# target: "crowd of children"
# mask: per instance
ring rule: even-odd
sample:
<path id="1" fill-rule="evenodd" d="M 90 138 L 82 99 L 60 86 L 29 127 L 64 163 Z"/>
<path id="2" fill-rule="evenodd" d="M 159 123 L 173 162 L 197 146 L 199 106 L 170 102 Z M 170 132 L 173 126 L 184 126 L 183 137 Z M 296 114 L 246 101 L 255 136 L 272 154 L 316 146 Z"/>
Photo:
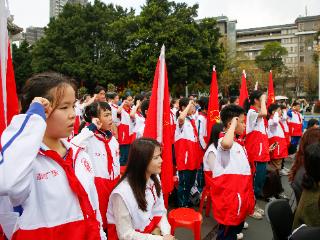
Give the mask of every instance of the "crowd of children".
<path id="1" fill-rule="evenodd" d="M 22 103 L 23 113 L 15 117 L 1 137 L 0 195 L 5 196 L 0 198 L 0 208 L 5 201 L 16 210 L 21 209 L 10 227 L 4 229 L 8 236 L 15 240 L 26 239 L 71 239 L 160 239 L 170 240 L 175 238 L 170 235 L 170 226 L 167 219 L 159 178 L 162 162 L 160 144 L 143 136 L 149 103 L 148 94 L 129 95 L 121 96 L 116 93 L 107 92 L 103 87 L 96 87 L 94 96 L 86 95 L 77 100 L 73 81 L 57 73 L 42 73 L 31 77 L 25 86 Z M 239 98 L 235 97 L 220 104 L 220 122 L 214 125 L 209 137 L 207 133 L 207 119 L 208 97 L 202 97 L 197 100 L 187 98 L 171 99 L 171 114 L 173 162 L 178 177 L 177 196 L 177 207 L 193 207 L 195 202 L 191 200 L 195 190 L 201 193 L 204 184 L 210 184 L 213 215 L 219 226 L 217 239 L 242 239 L 241 231 L 246 224 L 245 219 L 249 215 L 257 219 L 263 218 L 264 212 L 256 203 L 256 199 L 265 198 L 270 195 L 277 198 L 284 198 L 283 189 L 268 195 L 264 191 L 266 179 L 270 171 L 280 178 L 283 162 L 288 155 L 288 151 L 294 152 L 302 135 L 302 116 L 299 111 L 299 104 L 293 103 L 292 108 L 275 103 L 267 106 L 267 96 L 262 91 L 256 90 L 251 93 L 246 103 L 245 109 L 239 106 Z M 121 178 L 120 167 L 128 167 Z M 157 228 L 161 230 L 155 235 L 151 235 Z"/>

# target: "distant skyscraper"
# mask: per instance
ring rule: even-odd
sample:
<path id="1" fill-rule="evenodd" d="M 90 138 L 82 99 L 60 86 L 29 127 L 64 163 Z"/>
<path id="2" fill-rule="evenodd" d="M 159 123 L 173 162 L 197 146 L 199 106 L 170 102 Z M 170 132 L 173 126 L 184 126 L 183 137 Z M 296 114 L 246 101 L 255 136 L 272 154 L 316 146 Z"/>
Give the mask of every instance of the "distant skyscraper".
<path id="1" fill-rule="evenodd" d="M 40 27 L 28 27 L 27 29 L 26 27 L 26 32 L 24 33 L 24 37 L 27 42 L 31 45 L 32 45 L 36 42 L 41 38 L 44 36 L 44 29 Z"/>
<path id="2" fill-rule="evenodd" d="M 50 18 L 54 18 L 56 17 L 62 12 L 63 8 L 66 4 L 67 3 L 75 4 L 78 3 L 83 5 L 88 3 L 88 0 L 50 0 Z"/>

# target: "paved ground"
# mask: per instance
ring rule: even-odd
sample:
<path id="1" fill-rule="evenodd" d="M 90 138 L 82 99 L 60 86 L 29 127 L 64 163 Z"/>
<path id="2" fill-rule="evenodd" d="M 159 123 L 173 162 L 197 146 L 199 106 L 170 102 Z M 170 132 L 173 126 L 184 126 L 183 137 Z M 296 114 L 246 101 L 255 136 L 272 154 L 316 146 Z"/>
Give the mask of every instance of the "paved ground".
<path id="1" fill-rule="evenodd" d="M 243 231 L 244 237 L 245 240 L 272 240 L 272 231 L 270 225 L 267 221 L 265 216 L 262 220 L 256 220 L 252 218 L 248 217 L 246 221 L 250 224 L 248 229 Z M 203 240 L 215 240 L 215 230 L 217 225 L 212 216 L 206 218 L 203 212 L 202 236 L 201 236 Z M 194 239 L 193 236 L 192 231 L 187 229 L 182 228 L 178 228 L 175 233 L 175 237 L 179 240 L 190 240 Z M 288 177 L 282 177 L 282 181 L 285 192 L 287 196 L 291 195 L 292 191 L 288 183 Z M 262 201 L 258 201 L 259 206 L 264 209 L 266 202 Z M 285 165 L 288 169 L 291 165 L 291 161 L 287 160 Z"/>

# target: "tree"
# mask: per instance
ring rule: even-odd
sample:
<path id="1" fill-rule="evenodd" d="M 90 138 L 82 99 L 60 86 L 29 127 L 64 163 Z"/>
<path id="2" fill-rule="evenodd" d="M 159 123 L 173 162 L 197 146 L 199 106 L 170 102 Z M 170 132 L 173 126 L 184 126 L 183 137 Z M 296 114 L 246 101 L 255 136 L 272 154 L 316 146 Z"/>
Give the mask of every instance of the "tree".
<path id="1" fill-rule="evenodd" d="M 216 64 L 219 70 L 223 68 L 223 51 L 218 42 L 220 35 L 216 25 L 216 21 L 211 18 L 205 19 L 198 23 L 195 20 L 198 8 L 197 4 L 190 7 L 185 3 L 177 3 L 164 0 L 148 0 L 137 18 L 138 31 L 131 36 L 133 49 L 129 59 L 130 70 L 133 72 L 134 79 L 150 83 L 152 80 L 157 60 L 162 44 L 166 45 L 166 59 L 168 70 L 169 84 L 172 90 L 176 93 L 183 93 L 186 81 L 195 87 L 195 85 L 200 89 L 193 89 L 194 91 L 201 90 L 203 83 L 210 84 L 212 64 Z"/>
<path id="2" fill-rule="evenodd" d="M 36 72 L 51 70 L 57 71 L 73 77 L 90 90 L 92 90 L 97 83 L 107 86 L 107 82 L 111 82 L 119 84 L 123 83 L 126 76 L 127 63 L 125 58 L 122 54 L 126 49 L 119 49 L 117 44 L 114 41 L 113 26 L 117 26 L 115 22 L 125 17 L 134 15 L 133 10 L 128 11 L 121 7 L 110 4 L 106 5 L 100 1 L 96 0 L 93 5 L 89 4 L 83 6 L 79 4 L 66 5 L 57 19 L 51 19 L 45 31 L 45 36 L 37 42 L 34 48 L 32 66 Z"/>
<path id="3" fill-rule="evenodd" d="M 12 57 L 15 75 L 16 84 L 17 88 L 17 91 L 20 92 L 25 82 L 33 73 L 31 65 L 32 58 L 31 51 L 31 47 L 25 39 L 20 45 L 19 47 L 15 44 L 12 45 Z"/>
<path id="4" fill-rule="evenodd" d="M 107 5 L 98 0 L 96 0 L 93 5 L 89 4 L 85 6 L 67 4 L 58 18 L 51 20 L 45 31 L 45 36 L 34 46 L 32 66 L 36 72 L 51 70 L 55 70 L 73 77 L 90 90 L 98 83 L 105 86 L 109 83 L 114 83 L 121 92 L 131 82 L 140 85 L 136 89 L 146 86 L 150 86 L 162 44 L 166 45 L 166 58 L 170 88 L 182 93 L 186 81 L 200 88 L 210 83 L 211 65 L 216 64 L 219 70 L 224 68 L 224 55 L 223 50 L 218 41 L 220 36 L 214 19 L 208 18 L 198 23 L 194 20 L 197 15 L 198 5 L 189 6 L 185 3 L 177 3 L 166 0 L 147 0 L 140 14 L 136 16 L 132 9 L 128 10 L 111 4 Z"/>
<path id="5" fill-rule="evenodd" d="M 282 47 L 280 42 L 271 42 L 266 44 L 260 54 L 256 57 L 255 61 L 258 67 L 265 72 L 269 72 L 271 69 L 273 72 L 273 77 L 275 86 L 279 84 L 280 85 L 282 86 L 282 92 L 285 92 L 285 84 L 284 80 L 288 77 L 283 75 L 288 73 L 287 69 L 283 61 L 283 57 L 287 55 L 288 53 L 285 47 Z"/>
<path id="6" fill-rule="evenodd" d="M 285 66 L 282 59 L 284 56 L 288 54 L 286 48 L 282 47 L 280 43 L 278 42 L 270 42 L 265 45 L 263 50 L 261 52 L 256 58 L 256 63 L 259 68 L 266 72 L 270 71 L 271 70 L 281 72 Z"/>

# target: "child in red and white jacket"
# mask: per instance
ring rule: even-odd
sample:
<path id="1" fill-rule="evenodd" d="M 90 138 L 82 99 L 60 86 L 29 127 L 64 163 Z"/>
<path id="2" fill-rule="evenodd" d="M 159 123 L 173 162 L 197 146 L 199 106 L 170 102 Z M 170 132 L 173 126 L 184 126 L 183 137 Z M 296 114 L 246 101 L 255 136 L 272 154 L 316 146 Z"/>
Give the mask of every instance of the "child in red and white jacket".
<path id="1" fill-rule="evenodd" d="M 270 159 L 271 159 L 270 163 L 274 168 L 275 170 L 280 171 L 281 167 L 282 160 L 287 157 L 288 157 L 288 151 L 286 138 L 284 128 L 281 121 L 282 116 L 282 112 L 280 106 L 277 104 L 271 104 L 268 109 L 269 116 L 268 125 L 268 131 L 269 144 L 270 146 L 274 146 L 274 151 L 273 149 L 270 153 Z"/>
<path id="2" fill-rule="evenodd" d="M 106 231 L 107 225 L 106 218 L 106 214 L 108 207 L 109 197 L 112 191 L 118 182 L 120 178 L 119 148 L 119 144 L 115 137 L 111 133 L 112 123 L 111 109 L 108 103 L 104 102 L 96 102 L 86 107 L 84 115 L 85 120 L 88 125 L 87 127 L 83 128 L 79 134 L 71 140 L 71 143 L 77 146 L 84 148 L 92 161 L 95 174 L 95 183 L 99 199 L 99 207 L 103 222 L 103 227 Z M 83 126 L 85 122 L 81 125 Z"/>
<path id="3" fill-rule="evenodd" d="M 175 149 L 176 161 L 179 178 L 178 193 L 178 203 L 179 207 L 185 207 L 191 205 L 190 198 L 190 192 L 193 185 L 194 185 L 197 171 L 200 167 L 201 160 L 201 151 L 198 138 L 198 134 L 195 122 L 193 116 L 195 112 L 195 105 L 193 101 L 186 98 L 182 98 L 179 102 L 180 111 L 177 113 L 178 117 L 175 135 L 175 143 L 174 145 Z"/>
<path id="4" fill-rule="evenodd" d="M 267 116 L 266 99 L 266 95 L 262 91 L 256 90 L 250 94 L 248 105 L 247 108 L 249 107 L 246 118 L 246 134 L 245 145 L 251 165 L 255 167 L 254 188 L 255 197 L 258 198 L 262 197 L 262 190 L 265 182 L 266 176 L 266 164 L 270 161 L 269 150 L 269 144 L 267 132 L 266 130 L 267 126 L 267 122 L 265 118 Z M 257 219 L 261 219 L 264 213 L 263 209 L 262 209 L 257 206 L 252 217 Z"/>
<path id="5" fill-rule="evenodd" d="M 133 100 L 132 96 L 128 95 L 130 96 L 125 96 L 124 99 L 123 103 L 119 107 L 117 111 L 120 121 L 118 128 L 118 141 L 120 145 L 120 165 L 124 167 L 127 163 L 130 145 L 132 141 L 133 127 L 131 118 L 130 114 L 131 112 L 131 108 Z"/>
<path id="6" fill-rule="evenodd" d="M 211 144 L 209 148 L 212 146 L 212 152 L 216 154 L 213 165 L 211 184 L 211 195 L 214 218 L 219 224 L 217 240 L 232 239 L 237 239 L 237 234 L 239 234 L 243 228 L 246 217 L 254 211 L 255 202 L 252 183 L 253 182 L 252 173 L 247 155 L 246 150 L 242 142 L 238 140 L 236 136 L 242 135 L 245 129 L 245 111 L 239 106 L 232 104 L 223 108 L 220 115 L 221 119 L 226 131 L 223 137 L 219 139 L 216 150 Z"/>
<path id="7" fill-rule="evenodd" d="M 288 111 L 287 116 L 288 114 L 288 122 L 291 138 L 290 154 L 291 154 L 295 153 L 300 140 L 302 135 L 303 117 L 300 113 L 300 105 L 297 101 L 292 104 L 292 108 Z"/>
<path id="8" fill-rule="evenodd" d="M 0 159 L 0 195 L 7 195 L 14 207 L 21 207 L 23 211 L 17 222 L 12 239 L 17 240 L 38 240 L 51 239 L 92 240 L 107 239 L 102 228 L 98 198 L 94 182 L 94 172 L 90 158 L 82 149 L 72 145 L 65 140 L 72 132 L 75 118 L 74 106 L 75 100 L 75 92 L 72 81 L 58 73 L 42 73 L 33 76 L 28 80 L 24 88 L 23 109 L 24 114 L 20 114 L 14 117 L 9 125 L 2 135 L 1 142 L 2 149 Z"/>

